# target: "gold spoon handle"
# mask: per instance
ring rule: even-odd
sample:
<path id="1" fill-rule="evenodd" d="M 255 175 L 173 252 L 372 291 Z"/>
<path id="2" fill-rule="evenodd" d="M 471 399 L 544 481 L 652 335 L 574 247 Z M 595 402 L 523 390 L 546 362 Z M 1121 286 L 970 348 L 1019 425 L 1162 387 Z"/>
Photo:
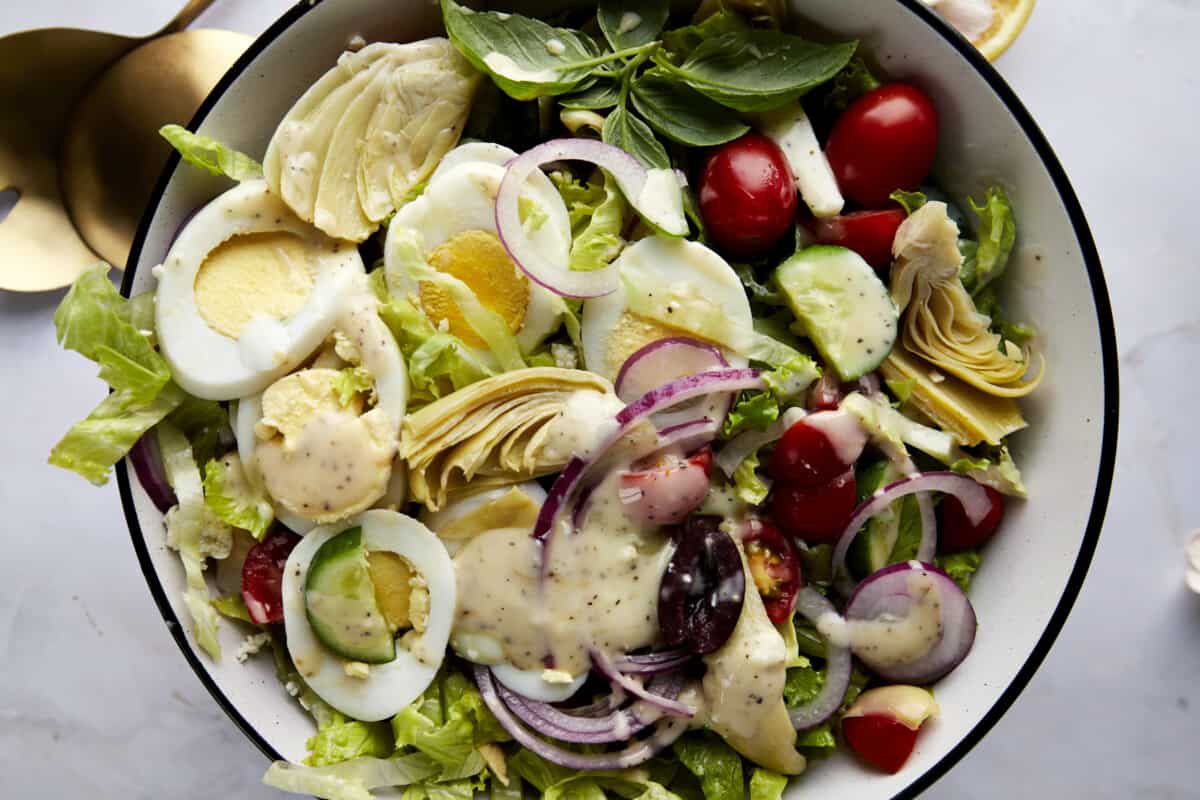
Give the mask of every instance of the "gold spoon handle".
<path id="1" fill-rule="evenodd" d="M 190 0 L 179 13 L 159 31 L 154 36 L 160 36 L 178 32 L 187 28 L 198 16 L 212 5 L 215 0 Z"/>

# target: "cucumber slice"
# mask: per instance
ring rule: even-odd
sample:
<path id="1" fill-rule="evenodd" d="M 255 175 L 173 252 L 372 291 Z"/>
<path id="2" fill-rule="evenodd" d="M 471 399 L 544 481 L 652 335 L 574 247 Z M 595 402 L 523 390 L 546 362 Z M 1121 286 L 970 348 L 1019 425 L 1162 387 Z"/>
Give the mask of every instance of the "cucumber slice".
<path id="1" fill-rule="evenodd" d="M 801 250 L 778 267 L 773 278 L 806 333 L 825 360 L 843 381 L 854 380 L 875 369 L 887 356 L 896 341 L 899 313 L 886 286 L 862 257 L 847 248 L 821 245 Z"/>
<path id="2" fill-rule="evenodd" d="M 305 610 L 313 632 L 328 649 L 345 659 L 371 664 L 392 662 L 396 656 L 394 637 L 377 603 L 375 591 L 370 575 L 366 549 L 363 544 L 361 527 L 353 527 L 331 538 L 318 549 L 311 562 L 304 586 Z"/>

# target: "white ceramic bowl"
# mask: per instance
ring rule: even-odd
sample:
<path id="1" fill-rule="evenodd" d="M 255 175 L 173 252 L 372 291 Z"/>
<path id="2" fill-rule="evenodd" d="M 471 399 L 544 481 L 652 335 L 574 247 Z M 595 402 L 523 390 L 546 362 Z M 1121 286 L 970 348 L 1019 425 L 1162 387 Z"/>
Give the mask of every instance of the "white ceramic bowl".
<path id="1" fill-rule="evenodd" d="M 1112 318 L 1098 256 L 1074 192 L 1045 138 L 1008 86 L 972 48 L 916 0 L 805 0 L 793 3 L 800 17 L 845 38 L 858 38 L 892 78 L 912 78 L 932 94 L 942 119 L 938 179 L 959 201 L 998 179 L 1008 188 L 1018 215 L 1020 239 L 1005 286 L 1020 317 L 1037 321 L 1042 332 L 1050 377 L 1025 406 L 1032 427 L 1015 438 L 1015 450 L 1031 493 L 1029 502 L 1012 504 L 1002 533 L 989 545 L 971 593 L 980 621 L 979 636 L 967 661 L 936 687 L 942 716 L 923 733 L 909 763 L 895 777 L 867 773 L 846 757 L 815 765 L 799 784 L 809 796 L 833 796 L 853 800 L 916 796 L 959 760 L 1012 704 L 1047 653 L 1076 598 L 1098 538 L 1111 482 L 1117 427 L 1117 363 Z M 257 40 L 199 111 L 192 127 L 247 152 L 261 156 L 278 121 L 312 81 L 329 68 L 353 34 L 373 40 L 404 41 L 440 33 L 437 4 L 428 0 L 303 0 Z M 276 681 L 270 658 L 239 665 L 233 657 L 239 637 L 232 624 L 223 626 L 224 660 L 218 665 L 198 653 L 189 637 L 182 600 L 183 576 L 178 559 L 165 548 L 162 518 L 122 464 L 117 476 L 133 541 L 151 591 L 186 660 L 232 720 L 268 756 L 301 759 L 312 722 Z M 171 159 L 135 240 L 122 289 L 143 292 L 153 285 L 152 271 L 186 214 L 226 186 Z"/>

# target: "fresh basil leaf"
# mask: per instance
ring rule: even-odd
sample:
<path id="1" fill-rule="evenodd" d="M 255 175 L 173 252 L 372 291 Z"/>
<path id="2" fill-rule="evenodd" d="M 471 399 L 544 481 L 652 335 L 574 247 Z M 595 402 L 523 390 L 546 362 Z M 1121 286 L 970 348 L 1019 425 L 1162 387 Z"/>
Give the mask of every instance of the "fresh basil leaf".
<path id="1" fill-rule="evenodd" d="M 724 34 L 703 41 L 682 64 L 677 66 L 664 58 L 657 59 L 660 65 L 710 99 L 737 111 L 752 112 L 771 110 L 793 100 L 835 76 L 851 60 L 858 42 L 848 42 L 829 45 L 812 42 L 782 32 L 766 30 L 747 30 Z"/>
<path id="2" fill-rule="evenodd" d="M 597 13 L 597 21 L 605 37 L 615 51 L 646 44 L 655 40 L 662 29 L 668 17 L 670 9 L 669 0 L 601 0 Z"/>
<path id="3" fill-rule="evenodd" d="M 736 139 L 751 129 L 737 117 L 681 81 L 660 70 L 651 70 L 633 82 L 631 90 L 633 105 L 640 114 L 658 133 L 681 144 L 696 147 L 714 146 Z"/>
<path id="4" fill-rule="evenodd" d="M 623 106 L 618 106 L 606 117 L 602 132 L 602 138 L 605 143 L 618 147 L 638 159 L 645 167 L 667 169 L 671 166 L 669 158 L 664 147 L 647 124 L 632 114 Z"/>
<path id="5" fill-rule="evenodd" d="M 833 79 L 825 99 L 826 106 L 836 111 L 844 111 L 850 104 L 861 96 L 881 86 L 881 82 L 876 78 L 864 60 L 856 55 Z"/>
<path id="6" fill-rule="evenodd" d="M 559 104 L 565 108 L 576 110 L 600 110 L 614 107 L 620 100 L 620 88 L 618 84 L 612 81 L 600 80 L 587 88 L 559 98 Z"/>
<path id="7" fill-rule="evenodd" d="M 473 66 L 489 75 L 504 92 L 517 100 L 527 100 L 546 95 L 558 95 L 572 91 L 590 77 L 596 66 L 602 62 L 600 48 L 590 37 L 580 32 L 551 26 L 539 20 L 516 14 L 471 11 L 450 0 L 442 0 L 441 4 L 445 26 L 450 39 Z"/>
<path id="8" fill-rule="evenodd" d="M 708 39 L 727 33 L 744 31 L 749 29 L 748 23 L 736 13 L 724 9 L 698 23 L 663 33 L 662 38 L 665 46 L 672 54 L 686 58 L 702 43 Z"/>

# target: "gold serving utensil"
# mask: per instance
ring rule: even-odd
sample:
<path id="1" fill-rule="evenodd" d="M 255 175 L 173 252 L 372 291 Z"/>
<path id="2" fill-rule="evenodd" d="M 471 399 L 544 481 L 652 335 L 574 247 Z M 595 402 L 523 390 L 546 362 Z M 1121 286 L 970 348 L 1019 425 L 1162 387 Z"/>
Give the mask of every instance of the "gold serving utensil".
<path id="1" fill-rule="evenodd" d="M 214 0 L 191 0 L 168 24 L 150 36 L 137 38 L 87 30 L 59 28 L 25 31 L 0 38 L 0 193 L 18 196 L 7 217 L 0 221 L 0 289 L 29 292 L 65 286 L 99 258 L 123 268 L 138 223 L 170 148 L 156 133 L 164 123 L 187 123 L 210 91 L 252 40 L 241 33 L 211 30 L 183 30 Z"/>

